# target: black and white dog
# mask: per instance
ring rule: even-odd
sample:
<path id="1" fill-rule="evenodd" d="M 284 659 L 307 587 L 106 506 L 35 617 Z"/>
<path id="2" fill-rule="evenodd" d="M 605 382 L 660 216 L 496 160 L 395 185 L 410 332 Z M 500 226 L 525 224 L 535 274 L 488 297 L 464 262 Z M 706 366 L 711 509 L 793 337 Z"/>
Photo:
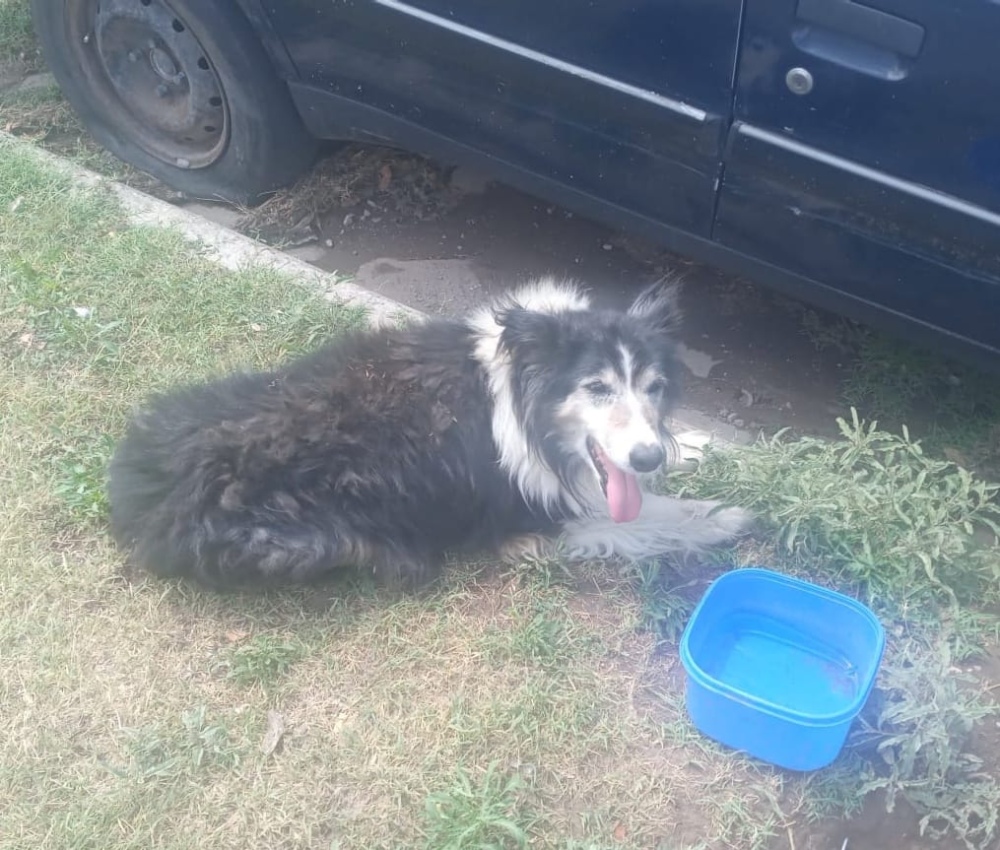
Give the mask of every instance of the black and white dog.
<path id="1" fill-rule="evenodd" d="M 677 318 L 676 289 L 666 281 L 645 290 L 625 313 L 594 308 L 577 287 L 544 278 L 461 321 L 431 320 L 403 329 L 376 329 L 345 336 L 302 359 L 267 373 L 240 374 L 156 397 L 132 422 L 109 467 L 113 535 L 138 564 L 164 576 L 189 576 L 217 589 L 307 581 L 344 566 L 364 567 L 391 581 L 415 585 L 433 575 L 447 552 L 483 550 L 510 557 L 560 552 L 570 558 L 622 556 L 633 559 L 721 544 L 739 533 L 749 522 L 745 511 L 641 492 L 638 477 L 671 462 L 677 451 L 667 423 L 680 388 L 674 333 Z"/>

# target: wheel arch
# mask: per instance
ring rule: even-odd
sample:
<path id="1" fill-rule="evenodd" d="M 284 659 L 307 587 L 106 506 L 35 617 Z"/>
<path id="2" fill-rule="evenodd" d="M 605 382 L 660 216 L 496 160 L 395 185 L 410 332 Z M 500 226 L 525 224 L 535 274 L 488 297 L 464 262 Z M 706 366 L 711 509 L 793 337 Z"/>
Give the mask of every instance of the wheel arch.
<path id="1" fill-rule="evenodd" d="M 231 0 L 238 8 L 259 38 L 265 51 L 270 58 L 277 75 L 284 81 L 297 80 L 300 76 L 283 41 L 276 33 L 271 25 L 270 18 L 264 8 L 262 0 Z"/>

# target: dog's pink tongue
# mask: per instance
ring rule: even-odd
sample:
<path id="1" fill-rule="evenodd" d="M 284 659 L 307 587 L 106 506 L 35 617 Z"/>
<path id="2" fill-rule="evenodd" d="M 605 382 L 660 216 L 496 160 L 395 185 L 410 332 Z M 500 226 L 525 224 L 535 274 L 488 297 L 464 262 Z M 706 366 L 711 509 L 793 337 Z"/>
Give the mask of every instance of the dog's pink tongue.
<path id="1" fill-rule="evenodd" d="M 605 467 L 608 477 L 606 492 L 610 514 L 613 520 L 618 523 L 631 522 L 637 518 L 641 509 L 642 497 L 636 476 L 625 472 L 608 462 Z"/>

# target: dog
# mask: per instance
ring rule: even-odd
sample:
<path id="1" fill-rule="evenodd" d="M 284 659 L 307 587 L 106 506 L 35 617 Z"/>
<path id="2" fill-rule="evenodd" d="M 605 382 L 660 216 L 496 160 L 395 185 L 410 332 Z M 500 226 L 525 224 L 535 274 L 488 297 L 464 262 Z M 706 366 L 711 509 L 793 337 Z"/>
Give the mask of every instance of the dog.
<path id="1" fill-rule="evenodd" d="M 273 371 L 241 373 L 156 396 L 131 420 L 108 468 L 112 535 L 134 563 L 161 576 L 191 578 L 212 589 L 225 590 L 311 582 L 345 566 L 368 569 L 383 580 L 415 587 L 436 577 L 448 553 L 491 552 L 500 557 L 645 558 L 673 552 L 692 552 L 724 543 L 745 530 L 750 518 L 739 508 L 642 492 L 639 479 L 673 462 L 678 450 L 667 424 L 680 395 L 680 365 L 675 337 L 679 317 L 677 284 L 665 279 L 650 286 L 624 311 L 597 309 L 577 284 L 546 278 L 535 281 L 460 320 L 428 319 L 404 328 L 379 328 L 347 334 Z"/>

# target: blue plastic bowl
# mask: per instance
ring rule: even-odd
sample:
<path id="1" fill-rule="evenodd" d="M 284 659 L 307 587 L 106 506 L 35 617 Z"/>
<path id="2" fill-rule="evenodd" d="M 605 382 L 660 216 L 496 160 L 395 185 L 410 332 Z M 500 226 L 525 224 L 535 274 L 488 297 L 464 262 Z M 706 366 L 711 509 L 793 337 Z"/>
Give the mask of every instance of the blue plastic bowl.
<path id="1" fill-rule="evenodd" d="M 881 624 L 867 607 L 844 595 L 763 569 L 738 569 L 719 578 L 709 588 L 692 615 L 682 637 L 680 655 L 687 674 L 686 707 L 695 726 L 709 738 L 783 768 L 802 771 L 814 770 L 832 763 L 842 748 L 852 723 L 869 696 L 884 651 L 885 637 Z"/>

